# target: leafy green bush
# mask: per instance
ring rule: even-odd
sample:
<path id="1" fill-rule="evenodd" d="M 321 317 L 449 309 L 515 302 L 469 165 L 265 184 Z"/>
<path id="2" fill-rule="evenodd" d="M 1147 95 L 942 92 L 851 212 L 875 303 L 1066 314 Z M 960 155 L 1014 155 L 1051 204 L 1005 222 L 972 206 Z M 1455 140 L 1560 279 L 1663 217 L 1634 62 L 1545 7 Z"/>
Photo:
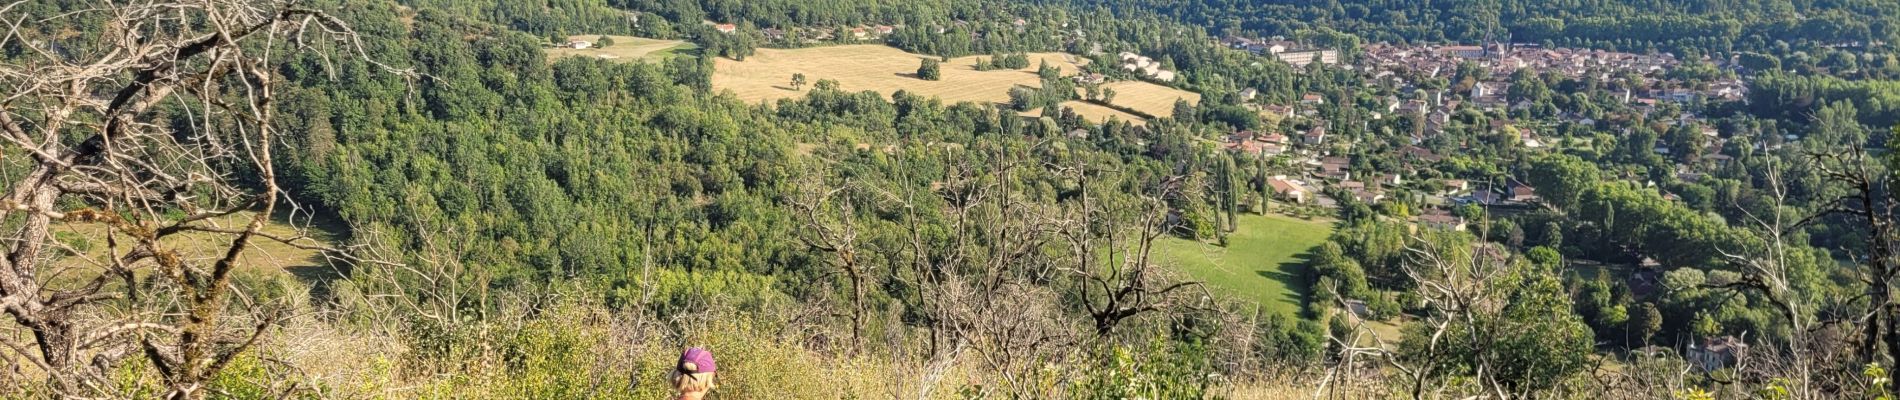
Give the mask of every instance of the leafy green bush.
<path id="1" fill-rule="evenodd" d="M 1212 369 L 1205 348 L 1201 344 L 1162 340 L 1156 340 L 1138 351 L 1119 345 L 1101 351 L 1098 364 L 1069 387 L 1068 397 L 1078 399 L 1198 399 L 1209 398 L 1211 389 L 1218 375 Z"/>

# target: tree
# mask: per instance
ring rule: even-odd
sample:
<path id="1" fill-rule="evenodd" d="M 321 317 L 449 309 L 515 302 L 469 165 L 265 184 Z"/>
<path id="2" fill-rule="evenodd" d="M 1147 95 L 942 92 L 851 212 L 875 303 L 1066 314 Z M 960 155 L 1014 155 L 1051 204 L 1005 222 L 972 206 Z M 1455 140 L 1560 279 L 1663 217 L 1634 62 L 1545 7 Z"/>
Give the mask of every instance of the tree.
<path id="1" fill-rule="evenodd" d="M 801 73 L 794 73 L 791 78 L 791 82 L 790 83 L 794 91 L 800 90 L 807 82 L 807 78 L 805 74 Z"/>
<path id="2" fill-rule="evenodd" d="M 916 72 L 917 77 L 920 79 L 934 81 L 941 79 L 941 72 L 940 61 L 933 58 L 924 58 L 920 66 Z"/>
<path id="3" fill-rule="evenodd" d="M 1113 104 L 1115 98 L 1117 93 L 1115 89 L 1111 88 L 1103 88 L 1100 97 L 1100 103 Z"/>
<path id="4" fill-rule="evenodd" d="M 1327 277 L 1337 284 L 1342 286 L 1337 289 L 1326 288 L 1345 298 L 1361 298 L 1370 292 L 1366 279 L 1366 274 L 1358 262 L 1346 256 L 1344 250 L 1337 242 L 1327 241 L 1315 252 L 1311 260 L 1312 270 L 1315 277 Z M 1313 299 L 1317 301 L 1333 302 L 1335 299 Z"/>
<path id="5" fill-rule="evenodd" d="M 1565 210 L 1574 210 L 1585 191 L 1596 186 L 1600 181 L 1596 167 L 1578 157 L 1565 154 L 1558 154 L 1533 160 L 1528 177 L 1529 183 L 1537 189 L 1539 197 L 1549 204 Z"/>
<path id="6" fill-rule="evenodd" d="M 1341 352 L 1336 359 L 1343 361 L 1365 356 L 1378 357 L 1403 377 L 1407 397 L 1424 398 L 1427 388 L 1450 386 L 1456 382 L 1471 382 L 1466 390 L 1494 397 L 1524 397 L 1549 390 L 1585 369 L 1587 356 L 1592 352 L 1593 340 L 1590 329 L 1572 309 L 1569 295 L 1557 280 L 1505 254 L 1506 250 L 1494 244 L 1476 242 L 1463 232 L 1441 232 L 1414 239 L 1407 251 L 1411 257 L 1405 264 L 1405 273 L 1417 283 L 1418 302 L 1427 311 L 1404 332 L 1399 345 L 1388 344 L 1389 338 L 1372 335 L 1372 346 L 1356 345 L 1368 338 L 1333 336 Z M 1346 373 L 1343 366 L 1332 373 Z"/>
<path id="7" fill-rule="evenodd" d="M 813 179 L 800 184 L 799 198 L 791 203 L 803 223 L 799 240 L 812 249 L 831 255 L 829 262 L 844 273 L 850 282 L 851 302 L 851 346 L 855 349 L 862 345 L 866 308 L 866 288 L 872 277 L 859 253 L 859 225 L 851 221 L 856 211 L 857 206 L 852 195 L 861 189 L 848 182 L 829 186 Z"/>
<path id="8" fill-rule="evenodd" d="M 1638 308 L 1628 319 L 1629 331 L 1636 336 L 1634 338 L 1639 346 L 1647 345 L 1650 338 L 1662 329 L 1663 317 L 1654 303 L 1644 302 Z"/>
<path id="9" fill-rule="evenodd" d="M 594 44 L 594 48 L 606 48 L 614 45 L 614 41 L 611 37 L 603 35 L 598 37 Z"/>
<path id="10" fill-rule="evenodd" d="M 1021 87 L 1014 87 L 1009 90 L 1010 107 L 1018 111 L 1027 111 L 1037 106 L 1036 91 Z"/>
<path id="11" fill-rule="evenodd" d="M 162 34 L 132 34 L 101 42 L 100 61 L 74 60 L 58 44 L 14 41 L 11 46 L 36 47 L 0 66 L 0 83 L 10 95 L 0 113 L 0 131 L 21 170 L 8 175 L 1 216 L 7 253 L 0 261 L 0 305 L 35 343 L 23 346 L 14 334 L 0 339 L 10 349 L 12 369 L 36 368 L 55 397 L 103 397 L 115 368 L 130 354 L 141 354 L 162 381 L 165 399 L 203 399 L 209 383 L 286 317 L 283 303 L 252 303 L 255 294 L 232 281 L 247 252 L 263 241 L 344 257 L 348 254 L 300 235 L 265 232 L 273 214 L 291 201 L 278 176 L 275 150 L 282 139 L 275 117 L 279 73 L 288 55 L 323 51 L 283 41 L 292 37 L 342 44 L 337 52 L 349 58 L 365 58 L 349 25 L 320 11 L 258 0 L 106 3 L 59 15 L 23 15 L 20 8 L 0 8 L 0 17 L 48 23 L 111 24 L 133 32 L 166 32 Z M 95 227 L 93 241 L 105 244 L 102 252 L 75 252 L 53 234 L 53 224 Z M 210 253 L 181 246 L 176 237 L 201 236 L 193 242 L 210 244 Z"/>

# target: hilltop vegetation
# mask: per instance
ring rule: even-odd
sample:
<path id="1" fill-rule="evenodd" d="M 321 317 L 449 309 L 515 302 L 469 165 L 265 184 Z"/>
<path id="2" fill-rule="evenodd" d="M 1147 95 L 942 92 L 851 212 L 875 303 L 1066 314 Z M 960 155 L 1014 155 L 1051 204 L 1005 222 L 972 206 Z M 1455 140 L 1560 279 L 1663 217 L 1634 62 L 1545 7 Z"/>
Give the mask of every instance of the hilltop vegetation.
<path id="1" fill-rule="evenodd" d="M 680 347 L 709 346 L 719 358 L 718 396 L 737 398 L 1197 398 L 1308 395 L 1348 398 L 1441 397 L 1880 397 L 1895 380 L 1900 303 L 1888 290 L 1896 278 L 1893 133 L 1892 7 L 1885 3 L 1399 2 L 1348 4 L 1292 2 L 647 0 L 515 2 L 452 0 L 215 0 L 194 5 L 45 0 L 0 10 L 6 20 L 34 21 L 0 39 L 0 87 L 12 92 L 0 119 L 4 255 L 0 255 L 1 398 L 661 398 Z M 1287 60 L 1216 36 L 1276 35 L 1258 42 L 1339 50 L 1341 63 Z M 277 254 L 335 261 L 335 274 L 267 274 Z M 1510 56 L 1448 44 L 1503 36 L 1539 41 Z M 1351 65 L 1366 42 L 1378 40 L 1393 62 Z M 557 47 L 604 35 L 614 44 L 593 50 Z M 335 225 L 303 238 L 313 213 Z M 1574 51 L 1563 46 L 1622 49 L 1645 54 Z"/>

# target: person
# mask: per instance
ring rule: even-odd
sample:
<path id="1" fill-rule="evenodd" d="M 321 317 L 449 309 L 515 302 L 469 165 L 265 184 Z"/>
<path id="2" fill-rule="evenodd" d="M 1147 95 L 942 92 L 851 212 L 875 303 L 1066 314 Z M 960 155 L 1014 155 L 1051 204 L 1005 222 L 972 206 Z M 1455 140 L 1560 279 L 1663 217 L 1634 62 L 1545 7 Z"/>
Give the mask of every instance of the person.
<path id="1" fill-rule="evenodd" d="M 714 378 L 717 368 L 713 357 L 710 351 L 697 347 L 692 347 L 684 351 L 669 378 L 678 392 L 676 400 L 702 400 L 715 387 Z"/>

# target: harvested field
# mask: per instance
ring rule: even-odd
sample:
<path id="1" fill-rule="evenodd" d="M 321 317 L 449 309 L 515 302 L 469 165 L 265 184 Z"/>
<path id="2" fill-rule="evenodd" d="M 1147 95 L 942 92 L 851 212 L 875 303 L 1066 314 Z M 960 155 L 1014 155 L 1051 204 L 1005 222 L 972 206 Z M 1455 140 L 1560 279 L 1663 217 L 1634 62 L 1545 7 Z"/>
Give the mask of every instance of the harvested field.
<path id="1" fill-rule="evenodd" d="M 1109 82 L 1103 85 L 1104 89 L 1112 89 L 1118 93 L 1113 99 L 1114 104 L 1148 114 L 1158 116 L 1171 116 L 1176 99 L 1185 98 L 1189 103 L 1198 105 L 1200 98 L 1199 94 L 1145 82 L 1132 81 Z"/>
<path id="2" fill-rule="evenodd" d="M 1018 85 L 1035 87 L 1041 84 L 1034 71 L 1043 60 L 1062 70 L 1065 75 L 1079 72 L 1082 59 L 1063 53 L 1030 53 L 1030 67 L 1018 70 L 977 71 L 974 67 L 976 61 L 990 56 L 968 56 L 944 61 L 941 81 L 928 81 L 916 78 L 913 74 L 924 56 L 881 45 L 848 45 L 798 49 L 760 49 L 745 61 L 718 58 L 712 80 L 716 89 L 729 90 L 747 103 L 767 102 L 800 96 L 820 79 L 836 80 L 845 91 L 872 90 L 888 96 L 899 90 L 940 98 L 947 103 L 963 102 L 992 103 L 1008 102 L 1008 90 Z M 1156 115 L 1170 115 L 1176 98 L 1185 98 L 1198 103 L 1198 94 L 1144 82 L 1118 82 L 1105 85 L 1118 91 L 1116 104 Z M 1140 118 L 1108 108 L 1079 102 L 1064 103 L 1091 118 L 1105 118 L 1110 114 L 1131 122 L 1139 122 Z M 809 81 L 804 88 L 794 91 L 790 84 L 792 74 L 804 73 Z"/>

